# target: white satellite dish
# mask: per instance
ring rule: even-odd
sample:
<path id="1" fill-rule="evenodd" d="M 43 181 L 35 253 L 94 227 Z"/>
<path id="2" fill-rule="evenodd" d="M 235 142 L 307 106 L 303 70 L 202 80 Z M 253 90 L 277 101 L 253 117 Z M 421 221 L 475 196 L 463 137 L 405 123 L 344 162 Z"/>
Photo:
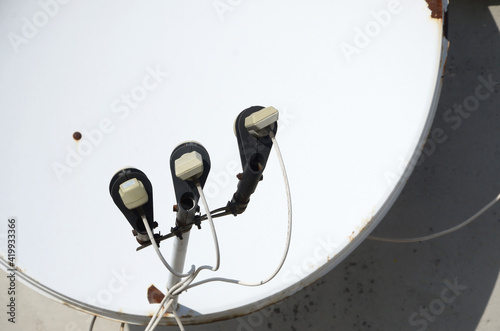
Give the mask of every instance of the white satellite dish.
<path id="1" fill-rule="evenodd" d="M 4 111 L 0 150 L 4 158 L 0 166 L 2 172 L 0 232 L 6 233 L 9 218 L 16 217 L 18 236 L 16 256 L 17 277 L 41 293 L 77 309 L 124 322 L 146 324 L 159 307 L 148 302 L 147 293 L 152 285 L 164 292 L 168 273 L 151 247 L 136 252 L 137 243 L 126 220 L 109 195 L 110 178 L 121 168 L 134 167 L 146 173 L 154 189 L 154 219 L 163 235 L 168 234 L 176 219 L 171 207 L 176 201 L 170 168 L 170 153 L 183 141 L 199 141 L 210 154 L 211 168 L 204 190 L 211 208 L 226 206 L 236 189 L 241 165 L 233 124 L 239 113 L 251 106 L 272 106 L 280 111 L 277 135 L 288 172 L 294 204 L 294 226 L 287 260 L 274 280 L 260 287 L 244 287 L 215 281 L 192 289 L 179 297 L 179 315 L 185 324 L 200 324 L 247 314 L 287 297 L 326 274 L 368 236 L 392 205 L 413 168 L 431 126 L 439 95 L 448 42 L 443 36 L 443 6 L 421 2 L 375 0 L 352 2 L 267 1 L 262 3 L 225 1 L 76 2 L 53 0 L 43 5 L 37 1 L 10 1 L 1 3 L 0 88 Z M 263 177 L 244 214 L 215 220 L 222 261 L 217 273 L 200 273 L 198 280 L 220 277 L 258 281 L 268 276 L 280 261 L 287 238 L 287 201 L 278 160 L 272 151 Z M 184 268 L 212 263 L 215 259 L 210 228 L 204 224 L 202 230 L 192 229 Z M 3 240 L 0 249 L 2 269 L 9 269 L 9 252 Z M 170 259 L 173 239 L 161 242 L 161 251 Z M 160 323 L 176 324 L 170 314 Z"/>

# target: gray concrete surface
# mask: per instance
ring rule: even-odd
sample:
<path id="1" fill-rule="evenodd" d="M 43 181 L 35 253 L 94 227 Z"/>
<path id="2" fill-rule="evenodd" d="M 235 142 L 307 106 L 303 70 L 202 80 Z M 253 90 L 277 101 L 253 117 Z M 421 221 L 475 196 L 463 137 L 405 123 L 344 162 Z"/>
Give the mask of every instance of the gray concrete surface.
<path id="1" fill-rule="evenodd" d="M 424 243 L 406 244 L 390 244 L 367 240 L 336 268 L 316 283 L 280 303 L 245 317 L 203 326 L 187 326 L 186 330 L 371 330 L 438 330 L 481 331 L 500 330 L 500 285 L 499 281 L 500 255 L 500 206 L 496 206 L 476 222 L 449 236 Z M 451 45 L 441 98 L 433 128 L 444 130 L 446 141 L 429 141 L 425 149 L 425 157 L 413 173 L 400 197 L 375 232 L 376 236 L 411 237 L 429 234 L 451 227 L 467 218 L 500 193 L 500 85 L 496 86 L 490 96 L 482 98 L 477 105 L 473 103 L 477 86 L 483 84 L 480 77 L 500 82 L 500 0 L 456 0 L 450 4 L 449 35 Z M 0 319 L 0 330 L 60 330 L 69 331 L 88 330 L 91 316 L 68 308 L 52 301 L 19 284 L 18 292 L 19 306 L 16 326 L 7 323 L 5 312 Z M 119 330 L 119 323 L 98 319 L 94 330 Z M 6 289 L 7 278 L 3 275 L 0 279 L 0 288 Z M 141 331 L 144 327 L 128 326 L 126 330 Z M 161 330 L 177 330 L 171 327 Z"/>

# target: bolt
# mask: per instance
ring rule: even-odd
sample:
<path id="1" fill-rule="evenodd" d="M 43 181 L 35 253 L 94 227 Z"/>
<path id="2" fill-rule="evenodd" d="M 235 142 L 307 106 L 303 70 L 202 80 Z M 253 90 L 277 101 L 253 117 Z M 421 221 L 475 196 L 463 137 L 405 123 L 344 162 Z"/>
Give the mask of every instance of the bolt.
<path id="1" fill-rule="evenodd" d="M 174 205 L 173 207 L 173 211 L 176 212 L 178 211 L 178 205 Z"/>
<path id="2" fill-rule="evenodd" d="M 242 173 L 238 173 L 240 174 L 236 174 L 238 175 L 236 176 L 238 180 L 242 180 L 243 178 L 243 174 Z"/>

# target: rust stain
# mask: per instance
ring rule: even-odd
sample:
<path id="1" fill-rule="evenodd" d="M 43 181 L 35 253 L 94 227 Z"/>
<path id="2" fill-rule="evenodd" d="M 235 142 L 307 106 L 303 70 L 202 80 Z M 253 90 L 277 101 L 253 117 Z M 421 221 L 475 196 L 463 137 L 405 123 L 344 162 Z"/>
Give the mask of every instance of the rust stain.
<path id="1" fill-rule="evenodd" d="M 362 226 L 356 226 L 355 231 L 352 232 L 351 235 L 348 236 L 349 241 L 352 242 L 358 234 L 359 234 L 365 230 L 365 229 L 373 219 L 376 213 L 376 206 L 372 208 L 371 215 L 370 217 L 363 218 L 362 221 Z"/>
<path id="2" fill-rule="evenodd" d="M 73 133 L 73 140 L 74 138 L 77 142 L 78 141 L 82 138 L 82 134 L 79 132 L 77 131 Z"/>
<path id="3" fill-rule="evenodd" d="M 441 19 L 443 18 L 443 11 L 442 4 L 442 0 L 426 0 L 426 1 L 428 4 L 428 6 L 431 11 L 431 16 L 432 18 Z"/>
<path id="4" fill-rule="evenodd" d="M 147 296 L 150 304 L 157 304 L 161 303 L 165 295 L 153 285 L 151 285 L 148 290 Z"/>
<path id="5" fill-rule="evenodd" d="M 356 236 L 355 233 L 355 231 L 353 231 L 349 237 L 348 237 L 350 242 L 352 242 Z"/>

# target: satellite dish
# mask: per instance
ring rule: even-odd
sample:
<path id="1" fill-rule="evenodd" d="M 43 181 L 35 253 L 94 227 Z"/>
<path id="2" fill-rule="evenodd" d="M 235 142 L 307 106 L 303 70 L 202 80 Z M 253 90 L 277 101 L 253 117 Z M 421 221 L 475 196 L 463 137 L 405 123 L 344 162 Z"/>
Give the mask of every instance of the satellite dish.
<path id="1" fill-rule="evenodd" d="M 183 141 L 198 141 L 208 152 L 212 165 L 203 190 L 211 207 L 226 206 L 234 194 L 242 168 L 239 148 L 233 130 L 236 117 L 249 106 L 272 106 L 280 111 L 277 134 L 289 176 L 294 205 L 294 225 L 288 257 L 275 279 L 259 288 L 218 282 L 207 283 L 180 295 L 178 313 L 184 324 L 200 324 L 251 313 L 295 293 L 330 271 L 370 234 L 394 202 L 415 164 L 430 128 L 437 105 L 448 44 L 443 35 L 443 7 L 422 2 L 373 1 L 343 2 L 267 1 L 262 3 L 227 1 L 172 1 L 84 3 L 55 0 L 47 2 L 3 2 L 0 6 L 2 18 L 0 64 L 0 91 L 5 111 L 1 135 L 2 171 L 0 233 L 6 233 L 9 218 L 17 220 L 16 276 L 39 292 L 77 309 L 124 322 L 146 324 L 159 306 L 148 302 L 147 294 L 152 285 L 163 292 L 169 274 L 150 247 L 135 251 L 138 246 L 125 217 L 109 196 L 110 178 L 122 168 L 140 169 L 150 180 L 154 194 L 155 233 L 168 234 L 177 217 L 171 206 L 177 202 L 170 166 L 170 154 Z M 215 219 L 222 261 L 217 273 L 200 273 L 198 280 L 219 276 L 256 282 L 268 276 L 280 261 L 287 238 L 287 201 L 278 159 L 272 151 L 264 175 L 243 215 Z M 215 256 L 209 227 L 191 230 L 184 268 L 213 263 Z M 11 269 L 5 235 L 0 248 L 2 269 Z M 174 242 L 168 238 L 159 247 L 168 259 Z M 176 324 L 170 314 L 160 323 Z"/>

